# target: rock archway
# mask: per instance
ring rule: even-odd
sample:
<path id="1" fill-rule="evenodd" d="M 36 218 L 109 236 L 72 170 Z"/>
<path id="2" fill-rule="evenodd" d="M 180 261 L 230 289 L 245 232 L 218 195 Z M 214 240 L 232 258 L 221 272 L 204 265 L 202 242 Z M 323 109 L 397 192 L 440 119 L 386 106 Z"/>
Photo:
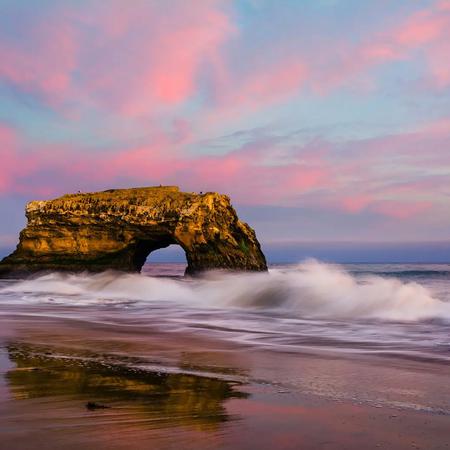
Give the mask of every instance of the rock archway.
<path id="1" fill-rule="evenodd" d="M 259 271 L 267 270 L 266 262 L 254 232 L 248 225 L 240 221 L 227 196 L 214 193 L 198 194 L 180 192 L 177 187 L 152 187 L 144 188 L 110 190 L 96 193 L 72 194 L 48 201 L 32 201 L 26 207 L 27 227 L 20 233 L 20 241 L 15 252 L 0 262 L 0 273 L 27 273 L 46 270 L 99 271 L 110 269 L 139 272 L 149 254 L 153 251 L 174 244 L 180 245 L 186 253 L 187 267 L 186 272 L 190 274 L 212 269 L 250 270 Z"/>

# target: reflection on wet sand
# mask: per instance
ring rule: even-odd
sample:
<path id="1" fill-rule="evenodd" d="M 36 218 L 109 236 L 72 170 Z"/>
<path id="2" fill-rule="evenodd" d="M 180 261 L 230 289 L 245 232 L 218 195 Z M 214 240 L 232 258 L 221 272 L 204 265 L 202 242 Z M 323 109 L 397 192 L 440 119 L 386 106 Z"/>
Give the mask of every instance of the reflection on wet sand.
<path id="1" fill-rule="evenodd" d="M 212 354 L 204 353 L 187 354 L 179 360 L 178 367 L 155 370 L 143 369 L 150 360 L 157 367 L 156 361 L 134 355 L 125 356 L 106 352 L 96 353 L 83 347 L 67 347 L 67 334 L 42 344 L 36 339 L 12 339 L 0 352 L 0 450 L 69 450 L 82 449 L 111 450 L 172 449 L 271 450 L 275 449 L 292 450 L 342 449 L 353 450 L 387 448 L 402 450 L 413 448 L 439 450 L 447 448 L 449 416 L 385 407 L 375 408 L 343 401 L 331 401 L 323 396 L 305 395 L 303 388 L 288 388 L 261 380 L 244 385 L 229 381 L 225 366 L 217 366 L 217 376 L 193 375 L 194 371 L 211 373 Z M 296 355 L 255 354 L 246 352 L 247 358 L 254 356 L 253 364 L 265 364 L 274 370 L 308 377 L 308 370 L 315 374 L 330 373 L 329 383 L 337 384 L 340 376 L 333 375 L 333 367 L 338 361 L 323 359 L 321 366 L 309 366 L 310 359 Z M 379 376 L 382 369 L 372 365 L 367 369 Z M 236 381 L 236 370 L 230 368 L 229 378 Z M 296 362 L 290 370 L 287 361 Z"/>
<path id="2" fill-rule="evenodd" d="M 10 344 L 7 348 L 9 358 L 17 366 L 7 372 L 6 378 L 14 399 L 34 399 L 39 398 L 49 400 L 53 398 L 58 405 L 58 398 L 70 401 L 78 401 L 81 407 L 85 407 L 90 402 L 108 407 L 104 409 L 106 414 L 123 414 L 144 426 L 192 425 L 199 429 L 213 429 L 222 423 L 230 419 L 224 407 L 224 401 L 233 398 L 243 398 L 248 395 L 235 390 L 235 384 L 224 380 L 180 373 L 153 372 L 128 365 L 116 358 L 96 359 L 73 354 L 63 355 L 48 347 L 23 344 Z"/>

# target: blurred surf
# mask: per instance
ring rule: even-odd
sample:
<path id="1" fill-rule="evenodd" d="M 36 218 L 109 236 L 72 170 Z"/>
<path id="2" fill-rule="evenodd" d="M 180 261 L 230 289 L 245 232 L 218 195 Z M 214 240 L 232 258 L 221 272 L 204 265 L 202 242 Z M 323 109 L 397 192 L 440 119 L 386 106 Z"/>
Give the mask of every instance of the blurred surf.
<path id="1" fill-rule="evenodd" d="M 340 266 L 311 261 L 296 265 L 272 267 L 269 273 L 230 273 L 210 272 L 201 278 L 193 279 L 176 276 L 182 272 L 182 267 L 166 265 L 152 265 L 150 272 L 153 276 L 107 272 L 96 274 L 72 274 L 52 273 L 21 281 L 2 281 L 0 292 L 3 314 L 7 313 L 9 304 L 18 313 L 48 314 L 75 317 L 94 322 L 100 320 L 115 323 L 150 324 L 168 331 L 189 330 L 275 349 L 312 347 L 348 351 L 413 353 L 448 361 L 450 310 L 450 266 L 388 265 L 358 265 Z"/>

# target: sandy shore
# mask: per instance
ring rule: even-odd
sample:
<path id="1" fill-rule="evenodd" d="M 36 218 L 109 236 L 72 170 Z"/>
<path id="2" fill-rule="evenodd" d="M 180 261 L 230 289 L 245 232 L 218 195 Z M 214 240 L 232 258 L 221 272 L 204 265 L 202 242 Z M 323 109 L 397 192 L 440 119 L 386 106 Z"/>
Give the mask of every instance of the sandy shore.
<path id="1" fill-rule="evenodd" d="M 403 449 L 420 448 L 425 450 L 450 448 L 449 366 L 427 361 L 319 352 L 286 353 L 260 350 L 224 341 L 214 341 L 192 334 L 166 333 L 150 328 L 137 328 L 56 318 L 16 315 L 11 313 L 0 317 L 0 397 L 0 419 L 1 449 L 163 449 L 175 448 L 192 449 Z"/>

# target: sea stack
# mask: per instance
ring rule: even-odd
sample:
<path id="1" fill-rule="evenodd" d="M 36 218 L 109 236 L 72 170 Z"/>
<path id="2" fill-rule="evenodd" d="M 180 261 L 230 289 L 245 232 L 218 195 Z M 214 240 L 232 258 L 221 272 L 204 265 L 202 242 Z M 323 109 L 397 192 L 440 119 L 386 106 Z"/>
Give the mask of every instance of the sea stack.
<path id="1" fill-rule="evenodd" d="M 89 271 L 96 272 L 111 269 L 130 272 L 139 272 L 151 252 L 174 244 L 180 245 L 185 251 L 187 262 L 187 275 L 215 269 L 267 271 L 266 261 L 254 231 L 249 225 L 240 221 L 228 196 L 212 192 L 202 194 L 181 192 L 177 186 L 166 186 L 125 189 L 113 189 L 101 192 L 69 194 L 50 201 L 31 201 L 26 207 L 27 226 L 20 234 L 20 241 L 15 251 L 0 262 L 0 275 L 25 274 L 42 271 Z"/>

